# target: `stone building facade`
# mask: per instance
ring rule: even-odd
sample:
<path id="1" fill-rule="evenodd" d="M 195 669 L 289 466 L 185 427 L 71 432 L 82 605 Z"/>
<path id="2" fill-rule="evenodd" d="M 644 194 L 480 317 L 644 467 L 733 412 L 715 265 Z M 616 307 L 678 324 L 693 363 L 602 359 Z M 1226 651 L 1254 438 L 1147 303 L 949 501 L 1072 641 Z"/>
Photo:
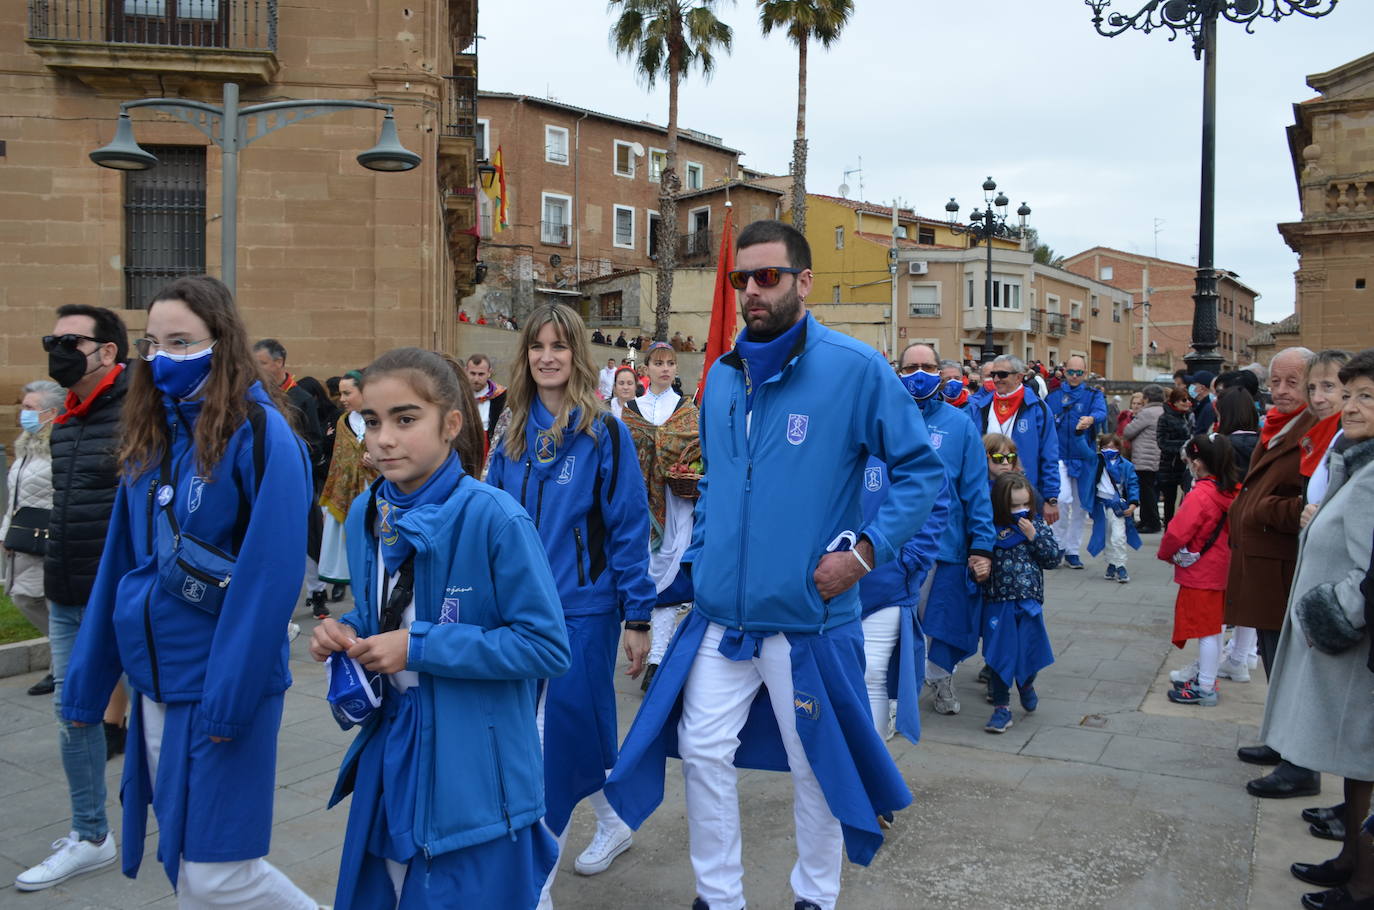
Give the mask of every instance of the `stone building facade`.
<path id="1" fill-rule="evenodd" d="M 1287 131 L 1302 216 L 1301 221 L 1277 225 L 1284 239 L 1300 258 L 1296 275 L 1295 313 L 1262 335 L 1278 347 L 1299 343 L 1314 350 L 1334 347 L 1355 350 L 1374 346 L 1374 322 L 1369 318 L 1374 301 L 1374 159 L 1374 53 L 1308 78 L 1307 82 L 1320 96 L 1294 105 L 1294 122 Z"/>
<path id="2" fill-rule="evenodd" d="M 252 0 L 186 0 L 123 5 L 102 0 L 31 0 L 5 4 L 0 39 L 0 387 L 0 401 L 8 407 L 22 384 L 46 375 L 46 358 L 37 339 L 52 329 L 54 308 L 63 303 L 95 303 L 121 312 L 135 335 L 142 332 L 149 296 L 163 283 L 181 274 L 220 273 L 222 158 L 202 132 L 168 114 L 132 111 L 136 140 L 162 162 L 148 171 L 117 171 L 96 166 L 87 156 L 113 139 L 120 102 L 174 96 L 218 105 L 226 81 L 241 85 L 241 104 L 314 98 L 380 101 L 394 106 L 401 144 L 422 156 L 421 166 L 407 173 L 377 173 L 359 166 L 354 156 L 377 143 L 381 112 L 350 109 L 292 123 L 241 150 L 238 178 L 238 299 L 252 337 L 275 336 L 287 346 L 289 370 L 324 377 L 366 364 L 383 350 L 405 343 L 452 350 L 457 344 L 456 298 L 472 283 L 475 260 L 475 166 L 476 0 L 447 0 L 423 6 L 392 0 L 336 0 L 326 5 L 279 4 Z"/>

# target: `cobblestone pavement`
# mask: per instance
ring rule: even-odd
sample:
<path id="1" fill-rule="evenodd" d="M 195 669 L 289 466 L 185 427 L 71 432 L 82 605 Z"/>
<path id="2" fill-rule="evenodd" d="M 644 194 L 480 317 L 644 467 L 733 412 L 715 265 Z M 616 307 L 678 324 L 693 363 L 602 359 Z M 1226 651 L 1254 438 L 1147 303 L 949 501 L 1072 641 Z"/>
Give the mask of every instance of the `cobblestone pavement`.
<path id="1" fill-rule="evenodd" d="M 1297 816 L 1302 806 L 1339 802 L 1339 780 L 1328 780 L 1321 798 L 1261 804 L 1242 789 L 1257 770 L 1234 759 L 1236 745 L 1253 742 L 1264 699 L 1263 671 L 1248 685 L 1224 684 L 1218 708 L 1180 707 L 1166 701 L 1167 671 L 1194 656 L 1175 653 L 1168 642 L 1174 594 L 1168 567 L 1152 557 L 1153 536 L 1132 560 L 1130 585 L 1104 581 L 1100 560 L 1087 560 L 1087 570 L 1047 572 L 1047 620 L 1058 661 L 1039 677 L 1040 709 L 1029 718 L 1016 709 L 1013 729 L 999 737 L 981 729 L 990 711 L 974 678 L 977 662 L 960 671 L 955 686 L 964 708 L 956 717 L 936 716 L 923 704 L 924 739 L 916 747 L 899 738 L 889 744 L 916 797 L 913 806 L 900 814 L 886 846 L 868 869 L 846 864 L 840 906 L 856 908 L 1275 908 L 1295 908 L 1305 887 L 1286 872 L 1292 860 L 1318 861 L 1335 854 L 1337 845 L 1311 840 Z M 350 734 L 338 731 L 323 702 L 323 675 L 306 653 L 304 635 L 293 647 L 294 686 L 288 694 L 280 740 L 272 860 L 319 901 L 331 902 L 347 804 L 326 813 L 324 806 Z M 69 809 L 49 699 L 24 694 L 37 674 L 0 680 L 0 875 L 5 881 L 46 855 L 48 844 L 68 831 Z M 585 805 L 576 814 L 554 897 L 560 910 L 689 907 L 693 894 L 679 765 L 669 762 L 666 801 L 609 871 L 589 879 L 572 874 L 572 859 L 590 839 L 594 821 Z M 785 775 L 745 771 L 741 776 L 747 893 L 755 909 L 792 908 L 788 876 L 794 855 L 790 785 Z M 0 908 L 172 908 L 176 901 L 154 857 L 156 830 L 152 824 L 140 878 L 128 881 L 113 867 L 37 894 L 0 889 Z M 619 679 L 621 728 L 627 728 L 639 700 L 638 684 Z M 117 832 L 119 759 L 109 764 L 109 810 Z"/>

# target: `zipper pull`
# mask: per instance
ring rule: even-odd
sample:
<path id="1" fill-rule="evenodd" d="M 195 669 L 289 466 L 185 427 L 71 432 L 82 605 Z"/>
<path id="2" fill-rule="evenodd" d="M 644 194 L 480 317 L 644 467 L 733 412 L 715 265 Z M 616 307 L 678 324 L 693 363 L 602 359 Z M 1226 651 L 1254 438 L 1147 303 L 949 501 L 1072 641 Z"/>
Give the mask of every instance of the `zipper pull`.
<path id="1" fill-rule="evenodd" d="M 232 574 L 227 575 L 220 581 L 219 586 L 222 589 L 227 588 L 232 578 Z"/>
<path id="2" fill-rule="evenodd" d="M 747 462 L 746 482 L 746 486 L 745 488 L 746 492 L 750 492 L 752 488 L 752 461 Z"/>

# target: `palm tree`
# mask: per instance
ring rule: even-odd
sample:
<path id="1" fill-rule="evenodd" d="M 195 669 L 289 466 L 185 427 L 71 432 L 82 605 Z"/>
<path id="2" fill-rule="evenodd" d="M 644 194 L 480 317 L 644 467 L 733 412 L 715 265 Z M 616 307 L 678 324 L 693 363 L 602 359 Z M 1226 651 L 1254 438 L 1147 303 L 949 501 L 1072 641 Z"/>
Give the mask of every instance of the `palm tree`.
<path id="1" fill-rule="evenodd" d="M 836 41 L 853 12 L 853 0 L 759 0 L 761 28 L 766 36 L 776 28 L 784 30 L 788 37 L 798 48 L 799 67 L 797 114 L 792 166 L 793 184 L 791 215 L 793 226 L 804 233 L 806 226 L 806 185 L 807 143 L 805 131 L 808 43 L 814 39 L 827 49 Z"/>
<path id="2" fill-rule="evenodd" d="M 611 42 L 616 55 L 628 58 L 649 88 L 661 77 L 667 80 L 669 95 L 666 160 L 660 178 L 660 215 L 657 246 L 658 268 L 654 338 L 666 341 L 678 239 L 676 199 L 680 184 L 676 171 L 678 143 L 678 85 L 694 66 L 707 78 L 714 70 L 717 50 L 730 51 L 733 30 L 715 16 L 716 0 L 609 0 L 609 8 L 620 13 L 611 30 Z"/>

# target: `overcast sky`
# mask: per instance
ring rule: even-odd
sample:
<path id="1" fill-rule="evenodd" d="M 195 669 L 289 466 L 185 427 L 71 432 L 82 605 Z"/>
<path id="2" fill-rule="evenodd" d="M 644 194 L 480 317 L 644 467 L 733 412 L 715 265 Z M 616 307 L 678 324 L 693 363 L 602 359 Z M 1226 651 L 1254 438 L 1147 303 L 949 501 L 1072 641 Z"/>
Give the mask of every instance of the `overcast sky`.
<path id="1" fill-rule="evenodd" d="M 1169 42 L 1166 31 L 1104 38 L 1092 27 L 1090 10 L 1078 0 L 855 0 L 855 15 L 831 51 L 812 50 L 808 91 L 809 191 L 834 195 L 842 181 L 873 203 L 900 199 L 924 215 L 941 218 L 950 195 L 968 212 L 982 201 L 981 182 L 991 174 L 1016 205 L 1028 201 L 1042 240 L 1064 255 L 1098 244 L 1151 254 L 1165 259 L 1196 262 L 1202 68 L 1185 37 Z M 1304 79 L 1374 51 L 1374 1 L 1342 0 L 1325 19 L 1260 20 L 1248 36 L 1241 25 L 1220 22 L 1218 62 L 1218 165 L 1216 262 L 1262 293 L 1258 318 L 1274 321 L 1292 312 L 1295 259 L 1274 226 L 1301 217 L 1284 128 L 1292 122 L 1292 104 L 1314 96 Z M 480 88 L 544 96 L 618 116 L 666 122 L 666 89 L 647 90 L 609 46 L 611 14 L 600 0 L 489 0 L 480 8 Z M 795 124 L 796 51 L 781 36 L 761 37 L 754 0 L 720 4 L 720 17 L 734 28 L 734 47 L 708 83 L 694 73 L 682 88 L 680 124 L 718 136 L 744 153 L 744 164 L 774 173 L 787 173 Z M 1114 9 L 1134 13 L 1146 0 L 1116 0 Z"/>

